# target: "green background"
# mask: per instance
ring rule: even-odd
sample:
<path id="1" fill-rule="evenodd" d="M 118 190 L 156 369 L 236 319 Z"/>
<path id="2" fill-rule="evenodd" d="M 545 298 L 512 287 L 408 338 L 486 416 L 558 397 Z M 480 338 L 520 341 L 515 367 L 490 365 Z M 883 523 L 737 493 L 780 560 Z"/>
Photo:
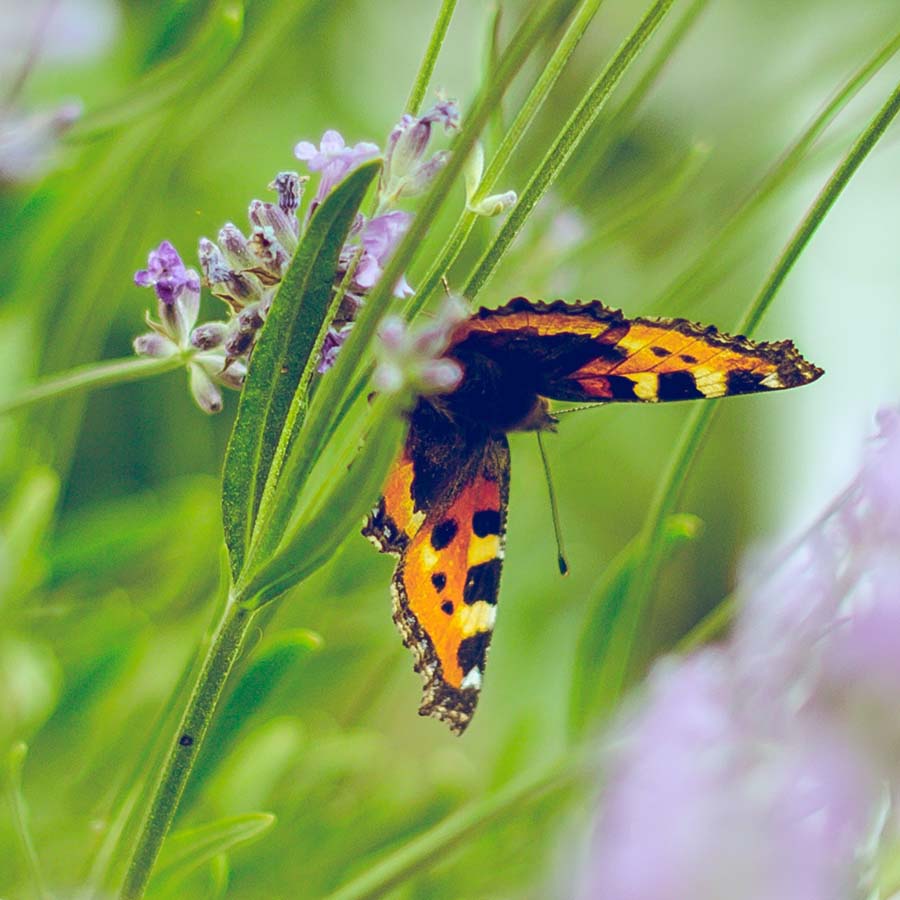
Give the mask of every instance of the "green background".
<path id="1" fill-rule="evenodd" d="M 258 840 L 156 884 L 154 896 L 322 897 L 447 816 L 529 772 L 540 772 L 572 747 L 569 718 L 576 644 L 603 640 L 584 625 L 606 567 L 640 527 L 688 409 L 676 405 L 600 408 L 568 416 L 549 442 L 571 572 L 558 577 L 545 482 L 533 435 L 513 435 L 509 532 L 498 623 L 478 714 L 463 739 L 416 715 L 421 686 L 390 619 L 391 561 L 351 534 L 333 561 L 266 615 L 246 652 L 175 827 L 186 828 L 241 813 L 272 811 L 278 822 Z M 21 100 L 32 108 L 79 95 L 88 111 L 84 129 L 64 141 L 57 171 L 38 185 L 0 185 L 0 397 L 36 378 L 107 357 L 126 357 L 152 296 L 131 284 L 149 249 L 170 238 L 193 266 L 197 239 L 231 220 L 244 225 L 247 205 L 280 170 L 298 168 L 291 146 L 335 127 L 350 141 L 383 141 L 400 115 L 438 9 L 432 2 L 251 2 L 240 41 L 230 49 L 223 34 L 197 44 L 217 6 L 191 2 L 122 2 L 117 33 L 102 55 L 75 64 L 47 61 L 32 74 Z M 180 372 L 65 400 L 0 420 L 0 752 L 21 738 L 30 744 L 22 785 L 46 887 L 59 898 L 79 896 L 121 800 L 140 772 L 149 743 L 166 739 L 172 692 L 212 617 L 222 568 L 218 478 L 236 398 L 215 419 L 198 412 Z M 747 307 L 788 236 L 839 158 L 898 80 L 897 59 L 871 81 L 767 202 L 677 291 L 669 290 L 840 83 L 900 26 L 896 1 L 711 0 L 635 112 L 602 116 L 479 300 L 493 306 L 511 297 L 600 299 L 631 314 L 683 315 L 729 330 Z M 827 375 L 804 390 L 727 401 L 693 470 L 681 508 L 702 519 L 704 531 L 666 565 L 639 637 L 646 662 L 667 650 L 730 591 L 749 547 L 798 532 L 850 478 L 876 408 L 900 394 L 897 233 L 899 150 L 895 127 L 859 172 L 799 262 L 756 336 L 792 339 Z M 430 858 L 391 895 L 406 898 L 567 897 L 597 802 L 594 790 L 529 795 Z M 567 115 L 645 9 L 633 0 L 607 0 L 499 187 L 519 191 Z M 485 75 L 494 3 L 461 0 L 431 82 L 466 108 Z M 32 896 L 12 817 L 0 817 L 0 897 Z M 550 33 L 486 132 L 488 154 L 555 42 Z M 465 200 L 461 185 L 407 276 L 415 286 Z M 497 224 L 485 219 L 449 279 L 460 285 Z M 644 68 L 689 4 L 681 0 L 637 68 Z M 505 41 L 528 4 L 504 3 L 499 32 Z M 112 103 L 120 121 L 93 133 L 85 126 Z M 567 248 L 560 216 L 577 220 L 582 239 Z M 166 81 L 144 81 L 178 58 L 188 62 Z M 639 70 L 613 96 L 610 113 L 627 97 Z M 204 315 L 221 316 L 215 299 L 204 296 Z"/>

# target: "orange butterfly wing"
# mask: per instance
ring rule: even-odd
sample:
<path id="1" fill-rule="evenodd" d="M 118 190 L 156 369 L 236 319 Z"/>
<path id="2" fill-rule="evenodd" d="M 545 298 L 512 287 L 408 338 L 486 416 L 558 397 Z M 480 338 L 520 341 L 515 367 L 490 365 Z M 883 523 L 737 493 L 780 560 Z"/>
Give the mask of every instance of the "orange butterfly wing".
<path id="1" fill-rule="evenodd" d="M 496 310 L 482 309 L 455 331 L 450 354 L 478 354 L 491 359 L 529 361 L 536 373 L 536 390 L 543 396 L 566 401 L 638 401 L 649 402 L 710 398 L 783 389 L 810 382 L 822 375 L 822 370 L 804 360 L 789 341 L 770 343 L 724 334 L 711 326 L 701 326 L 680 318 L 628 318 L 601 303 L 571 304 L 559 301 L 548 304 L 517 298 Z"/>
<path id="2" fill-rule="evenodd" d="M 383 497 L 362 531 L 383 551 L 399 557 L 392 581 L 393 617 L 405 643 L 415 654 L 415 667 L 426 681 L 419 714 L 436 716 L 460 734 L 468 725 L 477 703 L 496 612 L 508 500 L 509 452 L 505 437 L 482 434 L 463 437 L 422 401 L 412 419 L 407 445 L 389 476 Z"/>

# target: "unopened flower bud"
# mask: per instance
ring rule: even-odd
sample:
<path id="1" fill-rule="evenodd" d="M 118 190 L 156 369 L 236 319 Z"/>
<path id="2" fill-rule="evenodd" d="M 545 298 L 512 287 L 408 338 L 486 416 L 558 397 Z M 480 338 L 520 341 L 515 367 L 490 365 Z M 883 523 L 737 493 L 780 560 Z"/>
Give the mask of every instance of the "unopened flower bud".
<path id="1" fill-rule="evenodd" d="M 220 412 L 224 406 L 221 392 L 202 366 L 195 364 L 190 364 L 189 369 L 190 388 L 197 405 L 208 414 L 214 414 Z"/>
<path id="2" fill-rule="evenodd" d="M 227 263 L 227 268 L 233 271 L 240 272 L 251 269 L 255 263 L 255 258 L 249 246 L 247 239 L 238 227 L 230 222 L 225 224 L 218 234 L 218 244 Z M 216 274 L 222 274 L 218 269 Z M 223 277 L 218 280 L 225 280 Z"/>
<path id="3" fill-rule="evenodd" d="M 190 339 L 192 346 L 200 350 L 209 350 L 221 346 L 227 337 L 229 330 L 228 326 L 225 322 L 213 321 L 199 326 L 192 331 Z"/>
<path id="4" fill-rule="evenodd" d="M 165 337 L 159 334 L 153 332 L 140 335 L 134 339 L 133 344 L 134 350 L 138 355 L 157 358 L 164 358 L 174 355 L 178 349 L 175 344 Z"/>
<path id="5" fill-rule="evenodd" d="M 278 283 L 281 279 L 288 262 L 288 256 L 281 244 L 277 239 L 273 228 L 256 226 L 253 231 L 249 243 L 257 262 L 251 270 L 265 285 L 272 285 Z"/>
<path id="6" fill-rule="evenodd" d="M 464 166 L 464 177 L 466 193 L 466 207 L 469 211 L 481 216 L 490 217 L 498 215 L 511 209 L 517 201 L 517 195 L 513 190 L 480 198 L 479 194 L 484 168 L 484 157 L 483 148 L 480 142 L 476 142 Z"/>
<path id="7" fill-rule="evenodd" d="M 260 297 L 261 290 L 257 281 L 251 276 L 233 271 L 228 265 L 219 247 L 207 238 L 202 238 L 199 243 L 198 253 L 202 270 L 213 294 L 226 302 L 234 309 L 238 310 Z"/>
<path id="8" fill-rule="evenodd" d="M 249 214 L 250 220 L 254 225 L 272 235 L 279 246 L 283 248 L 286 255 L 292 254 L 297 244 L 297 237 L 292 220 L 278 205 L 257 200 L 250 203 Z"/>
<path id="9" fill-rule="evenodd" d="M 300 177 L 295 171 L 285 171 L 278 174 L 268 186 L 278 192 L 278 204 L 282 211 L 294 222 L 295 234 L 297 230 L 297 213 L 305 184 L 309 181 L 309 176 Z"/>

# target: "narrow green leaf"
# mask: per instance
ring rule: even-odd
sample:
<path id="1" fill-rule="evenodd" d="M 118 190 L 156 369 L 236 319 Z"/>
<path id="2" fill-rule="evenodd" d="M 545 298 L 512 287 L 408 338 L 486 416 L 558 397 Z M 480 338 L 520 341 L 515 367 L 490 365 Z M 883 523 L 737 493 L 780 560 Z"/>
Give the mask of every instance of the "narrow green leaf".
<path id="1" fill-rule="evenodd" d="M 458 0 L 443 0 L 441 7 L 426 50 L 415 79 L 405 108 L 407 113 L 417 115 L 422 103 L 433 73 L 435 65 L 452 18 Z"/>
<path id="2" fill-rule="evenodd" d="M 351 444 L 351 452 L 343 454 L 331 472 L 319 482 L 318 488 L 311 496 L 286 478 L 279 491 L 285 499 L 293 501 L 296 510 L 274 555 L 264 562 L 258 571 L 250 572 L 246 584 L 239 583 L 236 589 L 240 601 L 254 607 L 278 596 L 308 576 L 330 559 L 349 533 L 358 527 L 375 502 L 400 445 L 407 421 L 399 414 L 396 398 L 378 397 L 363 429 L 365 445 L 362 451 L 357 450 L 359 440 Z"/>
<path id="3" fill-rule="evenodd" d="M 575 652 L 570 697 L 570 731 L 573 737 L 583 736 L 615 703 L 625 686 L 624 674 L 626 662 L 635 639 L 639 622 L 630 614 L 625 602 L 635 566 L 640 560 L 642 546 L 638 536 L 631 541 L 605 570 L 593 592 Z M 664 551 L 668 559 L 680 546 L 699 535 L 701 521 L 692 515 L 675 515 L 666 519 L 663 538 Z"/>
<path id="4" fill-rule="evenodd" d="M 222 819 L 196 827 L 175 832 L 168 838 L 160 855 L 158 867 L 151 884 L 151 895 L 164 892 L 178 879 L 182 878 L 199 867 L 236 846 L 257 840 L 274 826 L 277 817 L 268 813 L 251 813 Z"/>
<path id="5" fill-rule="evenodd" d="M 241 572 L 260 499 L 299 385 L 310 378 L 317 349 L 327 327 L 327 316 L 332 304 L 334 274 L 342 246 L 367 189 L 380 170 L 379 160 L 363 165 L 348 176 L 316 210 L 274 300 L 265 325 L 255 347 L 226 454 L 223 481 L 223 521 L 234 579 Z M 295 408 L 293 415 L 300 419 L 303 413 Z M 303 393 L 297 399 L 305 405 Z"/>

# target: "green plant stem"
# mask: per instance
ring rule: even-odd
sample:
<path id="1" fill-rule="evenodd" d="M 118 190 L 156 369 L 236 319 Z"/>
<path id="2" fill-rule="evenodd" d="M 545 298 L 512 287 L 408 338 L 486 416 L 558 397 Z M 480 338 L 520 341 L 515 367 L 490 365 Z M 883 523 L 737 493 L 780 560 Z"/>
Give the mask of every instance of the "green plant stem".
<path id="1" fill-rule="evenodd" d="M 594 83 L 573 113 L 533 174 L 517 204 L 484 254 L 463 289 L 464 296 L 474 298 L 485 285 L 538 202 L 552 184 L 597 117 L 610 94 L 653 34 L 673 4 L 674 0 L 658 0 L 649 9 L 642 20 L 622 45 L 612 60 Z"/>
<path id="2" fill-rule="evenodd" d="M 409 95 L 406 105 L 406 112 L 412 115 L 416 115 L 420 109 L 438 57 L 458 0 L 443 0 L 427 47 Z"/>
<path id="3" fill-rule="evenodd" d="M 566 31 L 509 127 L 504 132 L 501 142 L 486 168 L 472 203 L 485 199 L 492 191 L 522 138 L 539 111 L 604 0 L 586 0 L 578 9 Z M 409 305 L 406 318 L 412 318 L 427 304 L 440 284 L 440 280 L 454 263 L 479 217 L 469 210 L 465 210 L 447 240 L 439 257 L 425 275 Z"/>
<path id="4" fill-rule="evenodd" d="M 673 648 L 675 653 L 682 654 L 688 653 L 714 640 L 723 636 L 733 621 L 737 610 L 737 597 L 733 593 L 724 598 L 686 634 L 681 638 Z"/>
<path id="5" fill-rule="evenodd" d="M 169 750 L 148 811 L 140 826 L 136 843 L 129 862 L 124 884 L 119 896 L 124 900 L 138 900 L 143 896 L 163 842 L 174 818 L 179 802 L 229 675 L 253 620 L 253 613 L 229 599 L 210 642 L 198 677 Z"/>
<path id="6" fill-rule="evenodd" d="M 809 152 L 817 140 L 847 104 L 862 88 L 900 49 L 900 33 L 896 33 L 841 85 L 786 151 L 738 205 L 735 211 L 715 236 L 653 303 L 655 309 L 671 314 L 676 300 L 682 301 L 679 306 L 690 296 L 695 296 L 709 289 L 718 273 L 731 266 L 730 257 L 722 250 L 725 244 L 779 188 Z"/>
<path id="7" fill-rule="evenodd" d="M 10 749 L 6 763 L 7 771 L 0 774 L 4 781 L 11 815 L 11 823 L 19 843 L 22 855 L 28 870 L 31 881 L 33 896 L 38 900 L 48 900 L 49 896 L 44 884 L 40 863 L 28 823 L 28 815 L 21 784 L 22 769 L 27 751 L 27 746 L 22 742 L 18 742 Z"/>
<path id="8" fill-rule="evenodd" d="M 755 330 L 790 271 L 844 188 L 900 110 L 900 85 L 871 121 L 837 167 L 792 235 L 738 326 L 740 332 L 750 334 Z M 652 501 L 641 535 L 641 544 L 645 548 L 643 562 L 637 568 L 628 593 L 628 604 L 633 621 L 637 623 L 647 606 L 663 558 L 662 537 L 664 523 L 677 504 L 698 451 L 718 407 L 716 403 L 703 403 L 696 406 L 683 429 L 668 469 Z"/>
<path id="9" fill-rule="evenodd" d="M 48 378 L 26 388 L 16 396 L 0 401 L 0 415 L 84 391 L 140 380 L 174 370 L 184 366 L 184 359 L 178 355 L 165 358 L 144 358 L 138 357 L 114 360 L 77 367 L 57 376 Z"/>
<path id="10" fill-rule="evenodd" d="M 586 156 L 594 161 L 594 166 L 585 166 L 571 178 L 567 178 L 566 187 L 568 196 L 579 196 L 590 179 L 595 178 L 597 169 L 601 166 L 612 146 L 621 139 L 624 129 L 651 90 L 662 72 L 707 5 L 710 0 L 694 0 L 664 38 L 648 66 L 634 86 L 630 88 L 625 97 L 607 117 L 601 117 L 596 128 L 597 140 L 591 140 L 586 148 Z"/>
<path id="11" fill-rule="evenodd" d="M 446 860 L 447 853 L 511 811 L 520 812 L 525 805 L 536 802 L 549 794 L 572 786 L 592 770 L 590 760 L 574 754 L 559 765 L 555 765 L 537 774 L 517 780 L 500 791 L 462 809 L 402 846 L 381 861 L 369 867 L 358 877 L 328 896 L 325 900 L 363 900 L 383 896 L 391 889 L 417 873 L 426 871 L 440 861 Z"/>

